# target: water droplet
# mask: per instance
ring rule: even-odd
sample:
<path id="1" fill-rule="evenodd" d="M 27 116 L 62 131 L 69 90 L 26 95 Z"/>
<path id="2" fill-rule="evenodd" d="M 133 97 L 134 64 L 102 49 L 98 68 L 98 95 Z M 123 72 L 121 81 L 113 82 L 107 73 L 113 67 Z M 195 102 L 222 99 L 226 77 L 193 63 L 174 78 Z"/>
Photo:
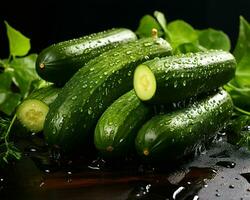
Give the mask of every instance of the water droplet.
<path id="1" fill-rule="evenodd" d="M 230 190 L 231 189 L 234 189 L 235 187 L 235 186 L 231 184 L 232 185 L 229 185 Z"/>
<path id="2" fill-rule="evenodd" d="M 43 187 L 44 184 L 46 184 L 42 181 L 39 186 L 39 187 Z"/>
<path id="3" fill-rule="evenodd" d="M 148 42 L 143 44 L 145 45 L 143 46 L 148 47 L 153 45 L 153 43 L 152 42 Z"/>
<path id="4" fill-rule="evenodd" d="M 88 112 L 89 115 L 93 114 L 92 113 L 92 107 L 89 107 Z"/>
<path id="5" fill-rule="evenodd" d="M 120 143 L 124 141 L 124 139 L 120 139 L 119 141 Z"/>
<path id="6" fill-rule="evenodd" d="M 103 104 L 101 103 L 99 103 L 98 107 L 101 108 L 103 107 Z"/>
<path id="7" fill-rule="evenodd" d="M 234 168 L 236 165 L 236 163 L 231 161 L 218 161 L 216 164 L 216 165 L 228 168 Z"/>
<path id="8" fill-rule="evenodd" d="M 178 82 L 176 80 L 174 83 L 174 88 L 177 88 L 178 84 Z"/>
<path id="9" fill-rule="evenodd" d="M 83 87 L 81 88 L 86 88 L 87 86 L 87 84 L 85 84 L 81 86 Z"/>
<path id="10" fill-rule="evenodd" d="M 218 193 L 215 194 L 216 197 L 220 197 L 221 195 Z"/>
<path id="11" fill-rule="evenodd" d="M 186 80 L 183 81 L 183 86 L 186 86 Z"/>

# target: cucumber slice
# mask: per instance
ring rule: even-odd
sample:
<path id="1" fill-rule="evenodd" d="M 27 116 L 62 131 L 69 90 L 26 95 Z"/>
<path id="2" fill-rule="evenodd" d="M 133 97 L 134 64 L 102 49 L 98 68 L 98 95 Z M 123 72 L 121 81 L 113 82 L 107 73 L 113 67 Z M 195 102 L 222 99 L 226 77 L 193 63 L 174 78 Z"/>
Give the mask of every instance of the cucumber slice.
<path id="1" fill-rule="evenodd" d="M 136 69 L 134 75 L 134 87 L 137 92 L 137 96 L 142 100 L 145 101 L 151 99 L 155 93 L 156 89 L 156 80 L 154 75 L 150 69 L 145 65 L 139 65 Z"/>
<path id="2" fill-rule="evenodd" d="M 18 108 L 16 114 L 18 119 L 19 119 L 23 126 L 30 130 L 34 132 L 38 132 L 42 131 L 44 124 L 45 118 L 49 110 L 49 108 L 46 104 L 41 101 L 34 99 L 28 99 L 24 101 L 23 101 L 21 105 Z"/>

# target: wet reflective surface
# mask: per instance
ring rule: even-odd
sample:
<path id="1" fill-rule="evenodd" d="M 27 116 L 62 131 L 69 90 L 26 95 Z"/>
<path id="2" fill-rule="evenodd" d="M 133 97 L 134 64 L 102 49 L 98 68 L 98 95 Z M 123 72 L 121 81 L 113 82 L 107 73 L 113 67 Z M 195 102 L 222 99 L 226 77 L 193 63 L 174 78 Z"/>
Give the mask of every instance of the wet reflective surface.
<path id="1" fill-rule="evenodd" d="M 0 171 L 0 199 L 69 199 L 82 199 L 93 200 L 104 199 L 135 200 L 133 199 L 154 200 L 193 200 L 202 199 L 206 200 L 223 199 L 227 200 L 234 199 L 250 199 L 250 157 L 250 153 L 243 149 L 238 150 L 221 139 L 216 140 L 209 149 L 194 157 L 187 158 L 181 163 L 176 163 L 146 164 L 134 157 L 121 160 L 110 161 L 99 157 L 91 157 L 87 158 L 80 156 L 73 158 L 66 158 L 56 151 L 48 151 L 47 147 L 39 137 L 34 137 L 29 141 L 23 141 L 20 146 L 25 150 L 25 154 L 20 162 L 11 164 L 5 171 Z"/>

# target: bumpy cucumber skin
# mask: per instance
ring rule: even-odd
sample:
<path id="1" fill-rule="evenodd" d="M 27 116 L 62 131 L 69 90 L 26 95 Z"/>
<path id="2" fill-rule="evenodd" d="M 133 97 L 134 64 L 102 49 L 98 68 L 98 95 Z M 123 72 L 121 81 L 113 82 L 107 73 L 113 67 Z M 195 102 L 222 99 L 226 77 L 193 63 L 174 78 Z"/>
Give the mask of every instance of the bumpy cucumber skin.
<path id="1" fill-rule="evenodd" d="M 34 99 L 39 100 L 43 102 L 47 105 L 49 106 L 57 97 L 61 89 L 62 88 L 56 87 L 53 85 L 46 87 L 38 89 L 39 90 L 36 90 L 29 95 L 27 99 Z"/>
<path id="2" fill-rule="evenodd" d="M 113 101 L 133 88 L 132 82 L 133 72 L 136 66 L 144 61 L 158 56 L 161 57 L 171 54 L 171 47 L 165 40 L 158 38 L 145 38 L 127 44 L 121 45 L 114 49 L 108 51 L 102 54 L 98 57 L 90 61 L 86 66 L 82 68 L 68 81 L 59 94 L 57 99 L 51 104 L 50 109 L 45 122 L 44 132 L 47 142 L 51 145 L 56 145 L 61 147 L 62 151 L 69 152 L 80 147 L 90 138 L 93 139 L 93 130 L 100 116 Z"/>
<path id="3" fill-rule="evenodd" d="M 112 104 L 108 107 L 106 111 L 103 113 L 96 126 L 94 136 L 94 140 L 95 146 L 98 150 L 103 156 L 112 157 L 124 157 L 128 153 L 134 151 L 134 140 L 139 129 L 143 124 L 147 120 L 152 116 L 152 109 L 139 100 L 133 89 L 119 98 Z"/>
<path id="4" fill-rule="evenodd" d="M 155 104 L 163 104 L 173 102 L 177 102 L 180 100 L 188 98 L 204 92 L 211 91 L 223 85 L 229 81 L 234 77 L 236 66 L 236 62 L 234 56 L 228 52 L 214 50 L 212 51 L 195 53 L 185 54 L 177 56 L 171 56 L 163 58 L 151 60 L 144 63 L 143 64 L 149 67 L 154 74 L 156 79 L 157 84 L 157 88 L 155 93 L 153 97 L 145 102 Z"/>
<path id="5" fill-rule="evenodd" d="M 39 55 L 37 59 L 36 66 L 36 70 L 40 77 L 47 81 L 52 82 L 58 85 L 64 85 L 72 76 L 78 69 L 82 67 L 90 60 L 94 58 L 104 52 L 110 49 L 114 48 L 120 44 L 136 40 L 136 36 L 131 30 L 123 28 L 113 29 L 101 32 L 76 39 L 62 42 L 57 44 L 52 45 L 42 51 Z"/>
<path id="6" fill-rule="evenodd" d="M 135 143 L 138 154 L 147 160 L 152 161 L 166 160 L 171 161 L 178 160 L 192 152 L 203 142 L 214 136 L 219 129 L 223 127 L 230 118 L 233 110 L 233 104 L 230 95 L 222 89 L 219 93 L 205 98 L 183 109 L 177 110 L 164 115 L 157 115 L 144 124 L 142 128 L 139 131 L 136 138 Z"/>

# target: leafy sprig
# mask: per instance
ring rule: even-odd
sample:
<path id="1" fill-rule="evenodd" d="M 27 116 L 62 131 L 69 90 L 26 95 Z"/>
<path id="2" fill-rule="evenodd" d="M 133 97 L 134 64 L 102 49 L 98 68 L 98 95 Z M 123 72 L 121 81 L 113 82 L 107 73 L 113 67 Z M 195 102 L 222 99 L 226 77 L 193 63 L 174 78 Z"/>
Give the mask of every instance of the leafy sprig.
<path id="1" fill-rule="evenodd" d="M 26 97 L 30 91 L 31 85 L 33 81 L 39 78 L 35 70 L 35 63 L 37 56 L 36 54 L 27 55 L 30 49 L 30 40 L 12 27 L 5 21 L 6 29 L 9 42 L 9 57 L 6 59 L 0 59 L 0 66 L 1 70 L 0 77 L 0 111 L 10 116 L 12 115 L 16 107 L 22 99 Z"/>
<path id="2" fill-rule="evenodd" d="M 32 89 L 37 86 L 40 79 L 39 78 L 35 70 L 35 65 L 37 54 L 28 54 L 31 47 L 30 43 L 30 39 L 25 36 L 11 26 L 5 21 L 6 31 L 9 43 L 9 54 L 8 58 L 0 59 L 0 126 L 0 165 L 7 163 L 11 159 L 20 159 L 21 153 L 15 146 L 10 136 L 11 130 L 16 119 L 15 111 L 20 102 L 29 94 Z"/>
<path id="3" fill-rule="evenodd" d="M 170 43 L 174 50 L 175 55 L 176 54 L 182 53 L 203 51 L 210 49 L 221 49 L 227 51 L 229 51 L 231 47 L 230 39 L 223 31 L 210 28 L 202 30 L 194 29 L 191 25 L 184 21 L 179 19 L 174 21 L 168 22 L 167 21 L 163 13 L 159 12 L 160 11 L 155 11 L 153 16 L 149 15 L 143 16 L 140 21 L 139 26 L 136 32 L 139 37 L 150 37 L 152 28 L 157 29 L 159 33 L 159 37 L 163 37 L 165 39 Z"/>
<path id="4" fill-rule="evenodd" d="M 16 115 L 15 114 L 11 120 L 10 119 L 1 117 L 0 120 L 0 130 L 1 134 L 0 139 L 0 165 L 5 165 L 3 164 L 8 163 L 8 160 L 13 159 L 20 159 L 21 157 L 21 152 L 14 146 L 13 142 L 10 141 L 10 132 L 13 125 L 16 119 Z"/>

